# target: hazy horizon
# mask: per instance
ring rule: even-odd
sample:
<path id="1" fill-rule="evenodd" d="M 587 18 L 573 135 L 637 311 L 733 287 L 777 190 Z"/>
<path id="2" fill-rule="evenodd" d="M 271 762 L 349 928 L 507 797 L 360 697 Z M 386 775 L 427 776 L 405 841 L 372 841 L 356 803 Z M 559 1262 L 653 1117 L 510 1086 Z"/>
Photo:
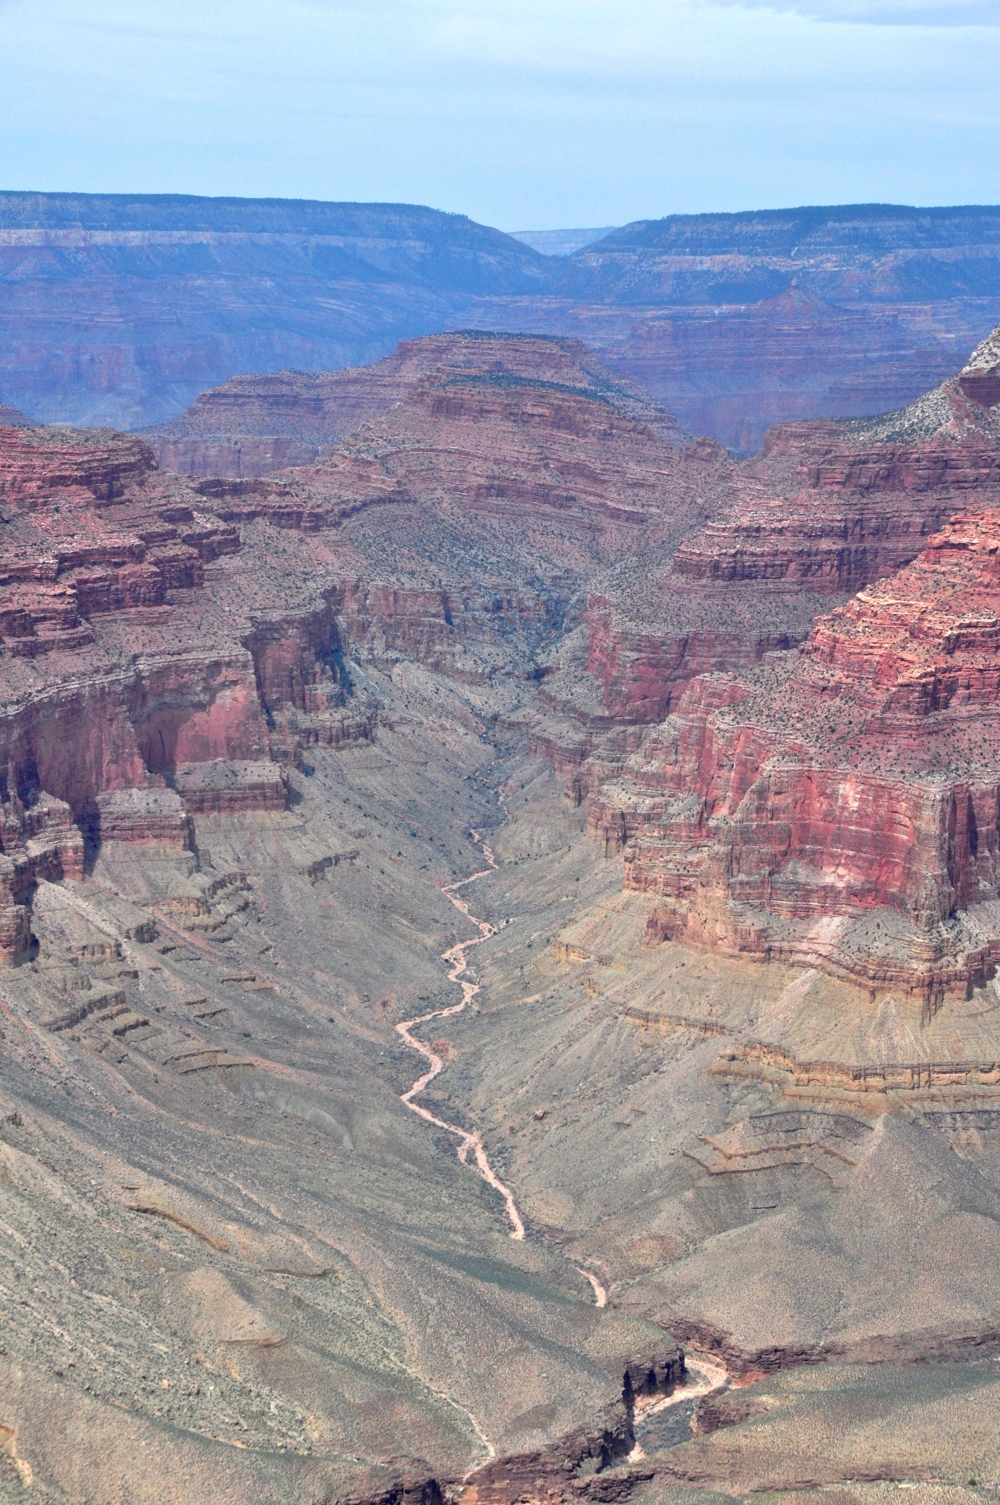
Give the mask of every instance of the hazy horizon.
<path id="1" fill-rule="evenodd" d="M 766 4 L 697 0 L 625 0 L 612 13 L 594 0 L 367 0 L 220 0 L 209 12 L 187 0 L 148 0 L 139 14 L 122 0 L 0 0 L 0 80 L 5 102 L 1 142 L 10 183 L 34 191 L 159 192 L 428 204 L 512 231 L 615 225 L 668 214 L 869 202 L 927 205 L 986 204 L 1000 200 L 1000 170 L 994 146 L 1000 121 L 1000 0 L 779 0 Z"/>

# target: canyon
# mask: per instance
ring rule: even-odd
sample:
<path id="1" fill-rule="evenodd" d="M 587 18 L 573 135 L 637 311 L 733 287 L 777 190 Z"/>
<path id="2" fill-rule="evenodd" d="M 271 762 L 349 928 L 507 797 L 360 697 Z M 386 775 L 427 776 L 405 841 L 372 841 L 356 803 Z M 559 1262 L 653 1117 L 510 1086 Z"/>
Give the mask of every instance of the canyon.
<path id="1" fill-rule="evenodd" d="M 618 377 L 636 381 L 690 432 L 711 434 L 733 450 L 756 452 L 768 426 L 787 420 L 860 416 L 902 406 L 950 375 L 1000 318 L 999 214 L 990 206 L 929 209 L 868 205 L 667 217 L 627 225 L 563 255 L 545 255 L 517 237 L 421 206 L 198 198 L 180 195 L 1 194 L 0 200 L 0 400 L 43 422 L 143 428 L 172 422 L 203 393 L 227 382 L 293 370 L 273 387 L 273 404 L 296 375 L 363 366 L 389 356 L 401 339 L 475 327 L 582 339 Z M 291 421 L 285 463 L 303 463 L 302 442 L 314 443 L 315 412 L 306 435 Z M 298 381 L 297 394 L 322 411 L 324 389 Z M 334 425 L 321 436 L 328 444 L 347 431 Z"/>
<path id="2" fill-rule="evenodd" d="M 995 332 L 928 393 L 881 417 L 781 423 L 749 460 L 690 432 L 635 383 L 574 338 L 466 332 L 409 340 L 380 364 L 320 378 L 273 376 L 208 394 L 168 440 L 94 429 L 0 425 L 0 1294 L 3 1298 L 0 1488 L 14 1502 L 280 1502 L 716 1505 L 758 1491 L 879 1504 L 902 1483 L 940 1505 L 974 1505 L 997 1486 L 995 1232 L 1000 1216 L 998 616 L 1000 433 Z M 241 469 L 219 413 L 257 424 L 261 450 Z M 276 411 L 298 424 L 308 456 L 274 447 Z"/>

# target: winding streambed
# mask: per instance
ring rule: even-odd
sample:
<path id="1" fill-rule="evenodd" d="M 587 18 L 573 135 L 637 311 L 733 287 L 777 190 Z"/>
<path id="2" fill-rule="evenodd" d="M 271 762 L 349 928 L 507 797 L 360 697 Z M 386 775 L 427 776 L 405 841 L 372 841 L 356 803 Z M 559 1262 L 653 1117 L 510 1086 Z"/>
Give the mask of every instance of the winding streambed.
<path id="1" fill-rule="evenodd" d="M 494 870 L 498 865 L 492 850 L 479 831 L 472 830 L 473 839 L 481 848 L 489 866 L 463 879 L 442 887 L 442 891 L 457 909 L 479 929 L 479 936 L 459 943 L 442 953 L 442 958 L 449 967 L 448 978 L 459 984 L 462 991 L 461 1000 L 453 1006 L 428 1012 L 397 1024 L 396 1031 L 407 1044 L 425 1058 L 429 1067 L 400 1098 L 403 1103 L 427 1122 L 455 1136 L 459 1141 L 457 1152 L 460 1161 L 466 1165 L 471 1151 L 480 1177 L 503 1196 L 511 1228 L 510 1238 L 524 1240 L 525 1228 L 512 1192 L 497 1176 L 490 1163 L 478 1131 L 469 1131 L 438 1117 L 415 1100 L 444 1068 L 445 1060 L 427 1044 L 412 1034 L 413 1028 L 434 1019 L 460 1014 L 480 991 L 480 985 L 463 978 L 462 974 L 468 969 L 467 952 L 497 933 L 498 928 L 472 914 L 469 903 L 456 892 Z"/>

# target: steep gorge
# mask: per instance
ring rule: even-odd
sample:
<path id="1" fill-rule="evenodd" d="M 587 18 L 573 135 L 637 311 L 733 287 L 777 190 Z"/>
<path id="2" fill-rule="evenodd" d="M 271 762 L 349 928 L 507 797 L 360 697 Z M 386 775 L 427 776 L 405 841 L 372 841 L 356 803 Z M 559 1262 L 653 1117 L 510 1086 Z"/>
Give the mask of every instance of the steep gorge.
<path id="1" fill-rule="evenodd" d="M 892 1427 L 908 1481 L 993 1479 L 991 1422 L 967 1448 L 936 1417 L 955 1388 L 986 1410 L 1000 1318 L 996 1297 L 998 1013 L 996 685 L 997 439 L 989 344 L 960 375 L 909 409 L 869 423 L 786 427 L 749 463 L 682 434 L 569 341 L 464 338 L 409 351 L 406 390 L 313 463 L 266 477 L 192 478 L 158 469 L 142 440 L 109 432 L 0 429 L 3 938 L 0 1142 L 0 1279 L 9 1311 L 1 1417 L 10 1488 L 51 1500 L 152 1501 L 595 1501 L 808 1486 L 795 1429 L 836 1383 L 843 1435 L 825 1427 L 818 1487 L 893 1478 Z M 866 1388 L 883 1384 L 885 1428 L 857 1441 Z M 681 1343 L 715 1367 L 711 1384 L 686 1383 Z"/>

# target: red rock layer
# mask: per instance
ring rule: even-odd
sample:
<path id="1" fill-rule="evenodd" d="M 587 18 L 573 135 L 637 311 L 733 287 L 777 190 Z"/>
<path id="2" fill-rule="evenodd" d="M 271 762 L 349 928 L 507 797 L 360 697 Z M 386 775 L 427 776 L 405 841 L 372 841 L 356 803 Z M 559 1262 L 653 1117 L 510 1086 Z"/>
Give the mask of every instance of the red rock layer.
<path id="1" fill-rule="evenodd" d="M 3 430 L 3 467 L 0 473 L 0 499 L 26 510 L 50 500 L 60 492 L 85 492 L 90 505 L 100 501 L 110 502 L 124 495 L 127 485 L 140 479 L 149 466 L 151 457 L 147 447 L 142 441 L 107 431 L 66 431 L 58 445 L 53 445 L 51 432 L 37 428 L 16 427 Z"/>
<path id="2" fill-rule="evenodd" d="M 507 372 L 593 396 L 610 398 L 626 412 L 651 424 L 661 438 L 674 443 L 685 437 L 676 422 L 629 380 L 611 375 L 579 340 L 514 337 L 464 332 L 401 342 L 393 354 L 371 366 L 328 372 L 281 371 L 266 375 L 234 377 L 221 387 L 202 393 L 183 415 L 146 435 L 162 468 L 175 473 L 232 478 L 256 478 L 286 467 L 310 463 L 328 454 L 336 441 L 400 403 L 420 380 L 440 367 L 458 373 Z"/>
<path id="3" fill-rule="evenodd" d="M 637 611 L 637 603 L 606 594 L 592 595 L 585 612 L 589 631 L 587 669 L 600 683 L 603 712 L 609 722 L 630 725 L 656 723 L 671 712 L 692 680 L 705 673 L 736 671 L 752 666 L 770 652 L 792 648 L 806 637 L 815 614 L 828 601 L 812 591 L 790 596 L 773 590 L 745 590 L 736 586 L 664 581 L 644 612 Z"/>
<path id="4" fill-rule="evenodd" d="M 662 896 L 664 904 L 652 922 L 652 935 L 676 934 L 755 954 L 808 958 L 872 982 L 906 986 L 932 994 L 986 977 L 1000 946 L 989 909 L 974 910 L 971 923 L 961 912 L 1000 896 L 1000 623 L 995 612 L 1000 563 L 1000 511 L 968 514 L 935 537 L 914 564 L 817 622 L 799 656 L 742 677 L 714 676 L 694 681 L 672 718 L 648 734 L 641 747 L 593 797 L 591 822 L 607 843 L 625 847 L 627 884 Z"/>
<path id="5" fill-rule="evenodd" d="M 986 488 L 1000 489 L 1000 437 L 993 419 L 952 380 L 907 411 L 853 424 L 787 425 L 769 432 L 761 460 L 746 471 L 754 489 L 744 499 L 737 496 L 731 514 L 714 521 L 677 551 L 673 569 L 688 580 L 780 582 L 785 588 L 835 592 L 853 591 L 909 562 L 925 541 L 970 494 Z"/>
<path id="6" fill-rule="evenodd" d="M 336 622 L 322 597 L 296 611 L 292 591 L 247 560 L 254 579 L 249 588 L 236 560 L 242 542 L 234 525 L 214 515 L 192 487 L 160 479 L 145 445 L 124 435 L 0 429 L 0 489 L 6 505 L 0 543 L 0 959 L 17 959 L 30 945 L 30 897 L 38 880 L 82 876 L 85 841 L 142 841 L 183 848 L 188 842 L 190 813 L 270 808 L 285 804 L 283 777 L 271 760 L 273 716 L 287 703 L 321 719 L 326 702 L 338 700 Z M 210 575 L 226 559 L 236 565 L 231 579 Z"/>
<path id="7" fill-rule="evenodd" d="M 964 394 L 975 402 L 987 407 L 1000 403 L 1000 331 L 995 330 L 974 352 L 968 364 L 959 375 L 959 384 Z"/>
<path id="8" fill-rule="evenodd" d="M 36 427 L 35 422 L 19 410 L 0 401 L 0 427 Z"/>
<path id="9" fill-rule="evenodd" d="M 761 458 L 744 464 L 702 451 L 702 496 L 712 498 L 714 518 L 679 543 L 671 559 L 637 562 L 631 573 L 619 570 L 592 593 L 586 613 L 590 631 L 587 668 L 600 681 L 604 719 L 632 724 L 662 720 L 698 673 L 748 668 L 769 652 L 802 643 L 815 616 L 835 601 L 909 563 L 938 528 L 974 495 L 981 502 L 1000 498 L 1000 417 L 967 396 L 955 378 L 901 412 L 857 423 L 788 425 L 770 432 Z"/>
<path id="10" fill-rule="evenodd" d="M 1 901 L 0 957 L 15 958 L 28 945 L 30 893 L 39 877 L 77 871 L 84 842 L 137 841 L 179 847 L 189 841 L 191 816 L 281 807 L 287 791 L 278 763 L 302 760 L 304 747 L 372 734 L 372 705 L 351 695 L 350 653 L 388 668 L 402 656 L 471 680 L 532 671 L 533 647 L 558 630 L 571 597 L 597 566 L 685 532 L 705 516 L 680 454 L 622 408 L 620 383 L 609 400 L 586 354 L 553 342 L 473 339 L 447 345 L 448 360 L 410 387 L 408 397 L 317 466 L 268 479 L 192 481 L 159 473 L 147 445 L 129 436 L 44 429 L 0 429 L 0 746 L 11 810 L 2 849 L 14 865 Z M 463 350 L 490 357 L 485 369 L 466 369 L 455 363 Z"/>

